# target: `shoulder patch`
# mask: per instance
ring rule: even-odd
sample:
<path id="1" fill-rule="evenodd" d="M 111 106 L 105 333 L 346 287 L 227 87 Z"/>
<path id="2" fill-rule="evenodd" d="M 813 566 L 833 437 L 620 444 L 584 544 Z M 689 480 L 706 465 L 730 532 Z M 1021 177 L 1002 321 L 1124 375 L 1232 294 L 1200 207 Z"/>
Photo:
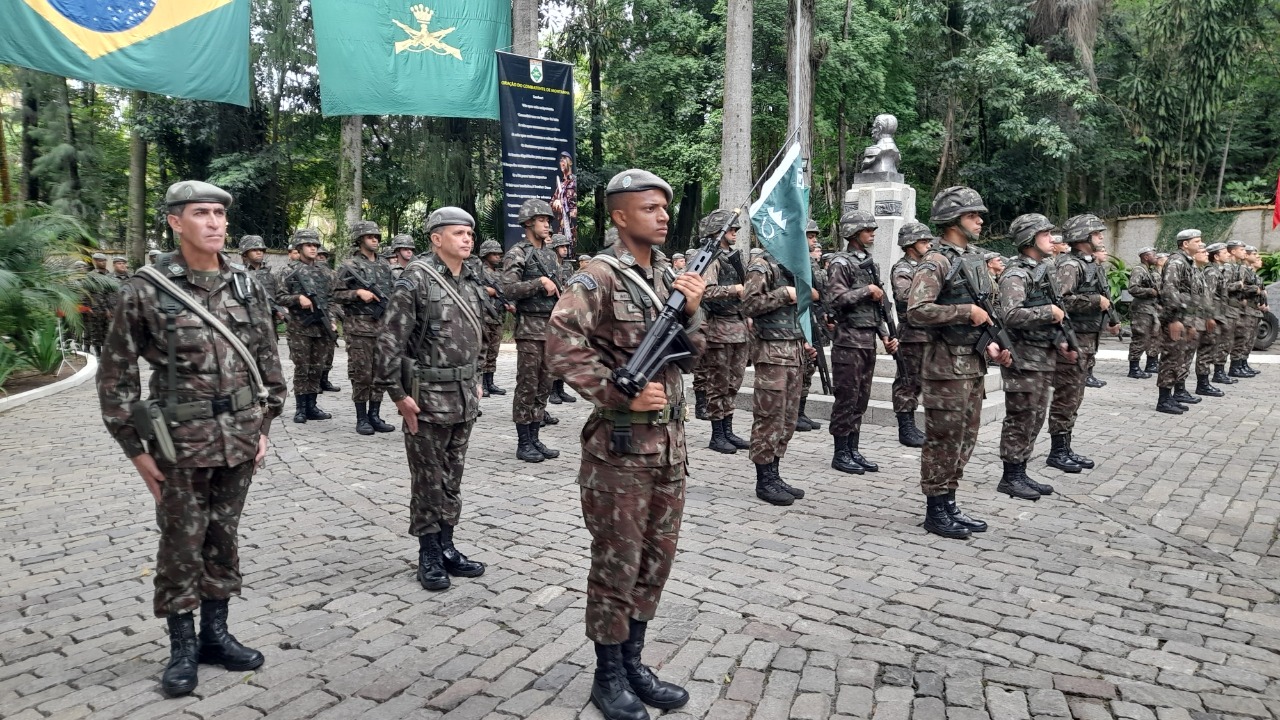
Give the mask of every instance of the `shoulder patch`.
<path id="1" fill-rule="evenodd" d="M 587 272 L 580 272 L 572 277 L 568 282 L 568 286 L 580 285 L 589 291 L 594 291 L 598 289 L 598 284 L 595 278 Z"/>
<path id="2" fill-rule="evenodd" d="M 408 274 L 402 274 L 400 278 L 395 281 L 394 288 L 397 289 L 404 289 L 410 291 L 416 290 L 416 284 Z"/>
<path id="3" fill-rule="evenodd" d="M 756 263 L 758 264 L 753 264 L 748 268 L 748 272 L 756 272 L 762 274 L 768 274 L 768 266 L 764 264 Z"/>

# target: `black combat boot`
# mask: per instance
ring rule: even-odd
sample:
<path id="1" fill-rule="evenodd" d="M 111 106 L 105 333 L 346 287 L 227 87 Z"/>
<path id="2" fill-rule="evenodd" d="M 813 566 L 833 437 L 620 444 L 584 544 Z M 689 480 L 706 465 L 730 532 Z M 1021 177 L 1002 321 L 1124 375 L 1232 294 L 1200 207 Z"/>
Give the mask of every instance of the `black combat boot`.
<path id="1" fill-rule="evenodd" d="M 918 448 L 923 446 L 925 440 L 925 436 L 915 423 L 914 412 L 901 412 L 896 414 L 898 423 L 899 441 L 903 446 Z"/>
<path id="2" fill-rule="evenodd" d="M 1173 394 L 1173 398 L 1178 402 L 1186 405 L 1197 404 L 1201 402 L 1201 398 L 1195 396 L 1189 393 L 1185 386 L 1185 382 L 1181 382 L 1176 385 Z"/>
<path id="3" fill-rule="evenodd" d="M 481 577 L 487 567 L 482 563 L 470 560 L 456 548 L 453 541 L 454 527 L 442 522 L 439 537 L 443 566 L 448 575 L 469 578 Z"/>
<path id="4" fill-rule="evenodd" d="M 1197 384 L 1195 392 L 1196 395 L 1214 397 L 1221 397 L 1225 395 L 1223 391 L 1210 384 L 1208 374 L 1197 374 Z"/>
<path id="5" fill-rule="evenodd" d="M 750 449 L 750 441 L 735 434 L 733 428 L 733 415 L 729 414 L 721 421 L 726 439 L 737 449 Z"/>
<path id="6" fill-rule="evenodd" d="M 1228 385 L 1237 384 L 1239 380 L 1229 377 L 1226 372 L 1224 364 L 1215 364 L 1214 371 L 1210 382 Z"/>
<path id="7" fill-rule="evenodd" d="M 623 665 L 622 646 L 595 643 L 597 663 L 590 697 L 592 702 L 600 711 L 605 720 L 649 720 L 650 717 L 644 705 L 631 689 Z"/>
<path id="8" fill-rule="evenodd" d="M 171 653 L 169 661 L 162 675 L 162 690 L 167 697 L 176 697 L 189 694 L 198 686 L 198 645 L 192 612 L 170 614 L 167 618 L 168 630 L 170 638 Z"/>
<path id="9" fill-rule="evenodd" d="M 367 403 L 358 401 L 354 403 L 357 417 L 356 432 L 362 435 L 374 435 L 375 431 L 369 419 L 368 414 Z"/>
<path id="10" fill-rule="evenodd" d="M 860 432 L 856 432 L 846 437 L 846 443 L 850 458 L 853 462 L 862 466 L 865 471 L 870 472 L 876 472 L 880 469 L 878 465 L 862 456 L 859 449 L 860 443 Z"/>
<path id="11" fill-rule="evenodd" d="M 724 430 L 724 420 L 711 419 L 712 433 L 708 447 L 715 451 L 726 454 L 736 454 L 737 448 L 726 438 Z"/>
<path id="12" fill-rule="evenodd" d="M 1143 371 L 1154 375 L 1159 372 L 1159 359 L 1148 354 L 1147 360 Z"/>
<path id="13" fill-rule="evenodd" d="M 1157 411 L 1162 413 L 1180 415 L 1186 412 L 1186 408 L 1176 403 L 1172 398 L 1170 388 L 1159 388 L 1159 399 L 1156 408 Z"/>
<path id="14" fill-rule="evenodd" d="M 544 409 L 542 420 L 538 425 L 556 425 L 560 423 L 559 419 L 552 415 Z"/>
<path id="15" fill-rule="evenodd" d="M 647 705 L 665 710 L 683 707 L 689 700 L 689 693 L 678 685 L 660 680 L 653 671 L 642 663 L 642 653 L 645 642 L 646 622 L 630 619 L 629 638 L 622 643 L 621 653 L 627 681 L 633 693 Z"/>
<path id="16" fill-rule="evenodd" d="M 773 481 L 771 472 L 773 463 L 764 464 L 756 464 L 756 494 L 758 498 L 774 505 L 788 506 L 794 503 L 794 497 Z"/>
<path id="17" fill-rule="evenodd" d="M 1046 460 L 1047 465 L 1068 473 L 1081 473 L 1082 467 L 1071 459 L 1068 453 L 1067 434 L 1051 435 L 1051 451 Z"/>
<path id="18" fill-rule="evenodd" d="M 779 465 L 780 459 L 775 457 L 774 461 L 770 465 L 769 475 L 773 481 L 786 492 L 796 499 L 803 499 L 805 496 L 805 491 L 790 485 L 780 476 Z"/>
<path id="19" fill-rule="evenodd" d="M 956 494 L 954 490 L 948 492 L 945 496 L 945 507 L 954 522 L 964 527 L 973 533 L 984 532 L 988 530 L 988 525 L 983 521 L 967 515 L 964 511 L 959 508 L 956 502 Z"/>
<path id="20" fill-rule="evenodd" d="M 923 526 L 926 531 L 949 539 L 969 539 L 971 531 L 966 527 L 955 520 L 950 514 L 946 506 L 947 495 L 927 496 L 926 515 Z"/>
<path id="21" fill-rule="evenodd" d="M 244 646 L 230 633 L 227 624 L 229 600 L 225 599 L 203 599 L 201 603 L 199 643 L 199 663 L 221 665 L 229 671 L 245 671 L 257 669 L 265 662 L 262 652 Z"/>
<path id="22" fill-rule="evenodd" d="M 797 431 L 805 432 L 820 429 L 821 425 L 809 418 L 806 414 L 807 397 L 801 399 L 800 403 L 796 426 Z"/>
<path id="23" fill-rule="evenodd" d="M 380 416 L 381 401 L 370 401 L 368 405 L 368 413 L 369 421 L 375 431 L 381 433 L 387 433 L 395 431 L 395 426 L 383 420 Z"/>
<path id="24" fill-rule="evenodd" d="M 831 467 L 839 471 L 852 474 L 861 475 L 865 472 L 864 468 L 859 464 L 854 462 L 850 456 L 848 442 L 850 437 L 846 436 L 833 436 L 834 448 L 833 458 L 831 462 Z"/>
<path id="25" fill-rule="evenodd" d="M 557 383 L 560 381 L 553 381 L 553 386 L 548 396 L 547 401 L 550 404 L 561 404 L 562 400 L 556 391 Z"/>
<path id="26" fill-rule="evenodd" d="M 517 458 L 523 461 L 534 463 L 541 462 L 546 458 L 532 443 L 532 428 L 536 427 L 536 424 L 516 424 L 518 439 Z"/>
<path id="27" fill-rule="evenodd" d="M 318 393 L 312 393 L 307 396 L 307 407 L 306 416 L 307 420 L 326 420 L 331 419 L 332 415 L 318 407 L 317 401 Z"/>
<path id="28" fill-rule="evenodd" d="M 1232 360 L 1228 376 L 1234 378 L 1246 378 L 1250 377 L 1243 368 L 1243 361 L 1238 361 Z"/>
<path id="29" fill-rule="evenodd" d="M 695 390 L 695 418 L 699 420 L 709 420 L 707 406 L 707 397 L 705 391 L 699 390 Z"/>
<path id="30" fill-rule="evenodd" d="M 552 394 L 557 396 L 564 403 L 576 403 L 576 398 L 568 393 L 565 389 L 564 380 L 558 380 L 554 383 Z"/>
<path id="31" fill-rule="evenodd" d="M 1244 370 L 1252 376 L 1256 376 L 1262 374 L 1261 372 L 1253 368 L 1248 362 L 1247 356 L 1241 363 Z"/>
<path id="32" fill-rule="evenodd" d="M 1050 484 L 1041 483 L 1027 475 L 1026 470 L 1026 462 L 1024 461 L 1019 463 L 1018 473 L 1026 485 L 1038 491 L 1042 496 L 1053 494 L 1054 488 Z"/>
<path id="33" fill-rule="evenodd" d="M 1026 483 L 1024 473 L 1019 471 L 1021 463 L 1003 462 L 1004 469 L 1002 477 L 997 487 L 997 491 L 1019 499 L 1037 501 L 1041 496 L 1040 492 Z"/>
<path id="34" fill-rule="evenodd" d="M 540 429 L 538 425 L 534 424 L 529 426 L 530 438 L 530 445 L 546 459 L 551 459 L 558 458 L 561 453 L 557 450 L 551 449 L 540 442 Z"/>
<path id="35" fill-rule="evenodd" d="M 1142 370 L 1140 366 L 1139 360 L 1135 359 L 1136 360 L 1130 360 L 1128 377 L 1135 379 L 1147 379 L 1151 376 Z"/>
<path id="36" fill-rule="evenodd" d="M 308 396 L 300 394 L 295 396 L 295 405 L 296 409 L 293 421 L 296 423 L 307 423 L 307 412 Z"/>
<path id="37" fill-rule="evenodd" d="M 424 589 L 431 591 L 440 591 L 448 589 L 451 584 L 449 576 L 445 569 L 439 533 L 430 533 L 419 536 L 420 551 L 417 578 Z"/>
<path id="38" fill-rule="evenodd" d="M 485 391 L 491 395 L 497 396 L 506 395 L 506 390 L 496 385 L 494 381 L 494 373 L 490 372 L 484 374 Z"/>
<path id="39" fill-rule="evenodd" d="M 1080 455 L 1073 450 L 1073 432 L 1066 432 L 1066 453 L 1070 460 L 1084 470 L 1093 469 L 1095 465 L 1094 461 L 1087 457 Z"/>
<path id="40" fill-rule="evenodd" d="M 1105 386 L 1106 382 L 1095 377 L 1091 371 L 1087 376 L 1084 383 L 1085 387 L 1092 388 L 1100 388 Z"/>
<path id="41" fill-rule="evenodd" d="M 320 385 L 322 392 L 338 392 L 341 388 L 331 383 L 329 379 L 330 370 L 326 370 L 322 375 Z"/>

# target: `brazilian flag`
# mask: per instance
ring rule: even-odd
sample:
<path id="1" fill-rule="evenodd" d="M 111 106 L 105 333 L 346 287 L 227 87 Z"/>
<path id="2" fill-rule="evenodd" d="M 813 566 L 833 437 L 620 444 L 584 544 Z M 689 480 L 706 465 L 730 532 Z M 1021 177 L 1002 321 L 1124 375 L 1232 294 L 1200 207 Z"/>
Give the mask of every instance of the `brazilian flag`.
<path id="1" fill-rule="evenodd" d="M 62 76 L 179 97 L 249 105 L 249 28 L 250 0 L 0 0 L 0 61 Z"/>

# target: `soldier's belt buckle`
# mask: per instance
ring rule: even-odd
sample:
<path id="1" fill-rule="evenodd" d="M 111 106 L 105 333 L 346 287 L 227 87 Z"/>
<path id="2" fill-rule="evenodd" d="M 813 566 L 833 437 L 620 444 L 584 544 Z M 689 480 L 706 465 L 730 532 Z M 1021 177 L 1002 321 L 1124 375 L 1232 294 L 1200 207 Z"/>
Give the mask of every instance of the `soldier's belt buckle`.
<path id="1" fill-rule="evenodd" d="M 233 408 L 233 402 L 231 397 L 218 397 L 210 401 L 211 414 L 215 416 L 232 412 Z"/>
<path id="2" fill-rule="evenodd" d="M 651 424 L 667 424 L 671 421 L 672 406 L 668 405 L 661 410 L 656 412 L 655 417 Z"/>

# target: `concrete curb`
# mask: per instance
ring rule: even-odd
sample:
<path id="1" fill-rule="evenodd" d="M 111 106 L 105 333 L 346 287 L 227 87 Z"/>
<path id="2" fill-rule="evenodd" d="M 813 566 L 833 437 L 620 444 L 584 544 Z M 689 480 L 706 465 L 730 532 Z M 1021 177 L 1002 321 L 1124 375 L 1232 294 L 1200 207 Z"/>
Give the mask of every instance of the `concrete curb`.
<path id="1" fill-rule="evenodd" d="M 95 375 L 98 363 L 94 355 L 78 352 L 76 354 L 86 359 L 86 364 L 82 369 L 71 376 L 50 384 L 11 396 L 0 398 L 0 414 L 36 400 L 51 396 L 61 391 L 75 387 L 84 383 Z"/>

